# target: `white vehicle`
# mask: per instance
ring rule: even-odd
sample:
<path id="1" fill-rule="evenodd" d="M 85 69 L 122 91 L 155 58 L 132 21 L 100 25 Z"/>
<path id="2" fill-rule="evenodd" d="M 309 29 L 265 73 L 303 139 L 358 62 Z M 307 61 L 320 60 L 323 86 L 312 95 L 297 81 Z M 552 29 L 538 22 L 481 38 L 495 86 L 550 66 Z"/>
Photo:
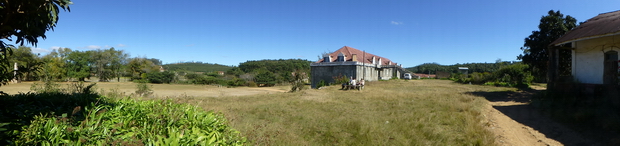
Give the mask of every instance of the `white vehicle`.
<path id="1" fill-rule="evenodd" d="M 409 73 L 405 73 L 404 75 L 404 79 L 411 80 L 412 79 L 412 75 Z"/>

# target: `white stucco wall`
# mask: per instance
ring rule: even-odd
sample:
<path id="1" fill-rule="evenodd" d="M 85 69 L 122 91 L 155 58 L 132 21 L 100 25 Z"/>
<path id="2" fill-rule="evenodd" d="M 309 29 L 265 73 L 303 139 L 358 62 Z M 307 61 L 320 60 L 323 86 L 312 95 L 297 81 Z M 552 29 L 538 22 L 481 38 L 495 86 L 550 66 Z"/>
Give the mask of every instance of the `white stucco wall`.
<path id="1" fill-rule="evenodd" d="M 575 42 L 573 48 L 575 48 L 572 52 L 573 61 L 572 62 L 572 74 L 574 78 L 577 82 L 583 83 L 596 84 L 603 84 L 604 60 L 605 56 L 605 52 L 612 50 L 619 51 L 620 53 L 620 50 L 618 46 L 620 42 L 620 36 L 609 36 L 611 37 L 606 37 L 587 40 Z"/>
<path id="2" fill-rule="evenodd" d="M 603 79 L 604 53 L 599 51 L 595 51 L 581 52 L 575 51 L 573 58 L 575 59 L 573 65 L 574 69 L 572 73 L 573 77 L 579 82 L 582 83 L 599 84 L 603 84 Z"/>

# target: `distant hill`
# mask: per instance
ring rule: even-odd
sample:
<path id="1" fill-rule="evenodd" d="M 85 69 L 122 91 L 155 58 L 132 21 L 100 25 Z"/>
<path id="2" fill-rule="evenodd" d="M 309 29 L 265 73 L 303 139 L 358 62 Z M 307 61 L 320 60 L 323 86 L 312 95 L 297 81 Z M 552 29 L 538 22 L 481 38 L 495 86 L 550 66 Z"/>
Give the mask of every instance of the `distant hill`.
<path id="1" fill-rule="evenodd" d="M 458 67 L 468 67 L 468 71 L 469 73 L 476 72 L 493 72 L 497 70 L 502 66 L 516 64 L 522 62 L 504 61 L 503 62 L 489 63 L 471 63 L 448 65 L 441 65 L 437 63 L 425 63 L 417 66 L 406 68 L 405 69 L 415 73 L 426 73 L 435 74 L 436 71 L 440 71 L 444 72 L 455 73 L 459 72 Z"/>
<path id="2" fill-rule="evenodd" d="M 232 68 L 231 66 L 222 65 L 218 64 L 205 63 L 197 62 L 185 62 L 187 63 L 183 63 L 167 64 L 163 65 L 164 69 L 172 71 L 182 71 L 201 72 L 207 72 L 222 71 L 226 71 Z"/>

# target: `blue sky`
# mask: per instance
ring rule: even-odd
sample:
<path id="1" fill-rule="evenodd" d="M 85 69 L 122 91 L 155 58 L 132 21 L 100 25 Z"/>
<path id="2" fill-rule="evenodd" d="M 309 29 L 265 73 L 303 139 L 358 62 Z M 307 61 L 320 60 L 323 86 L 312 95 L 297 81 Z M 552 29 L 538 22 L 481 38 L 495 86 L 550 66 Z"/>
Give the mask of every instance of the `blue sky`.
<path id="1" fill-rule="evenodd" d="M 112 47 L 126 51 L 133 57 L 159 58 L 165 63 L 174 63 L 182 61 L 197 61 L 227 65 L 235 65 L 250 60 L 275 59 L 306 59 L 315 62 L 321 53 L 334 51 L 344 46 L 348 46 L 387 58 L 406 67 L 410 67 L 431 62 L 447 65 L 462 63 L 494 62 L 499 59 L 506 61 L 516 60 L 516 56 L 522 53 L 523 40 L 537 28 L 540 18 L 550 10 L 560 10 L 562 14 L 574 16 L 580 23 L 601 13 L 620 10 L 620 1 L 610 0 L 585 1 L 581 0 L 519 0 L 509 1 L 487 0 L 429 0 L 425 1 L 413 0 L 396 1 L 388 0 L 201 0 L 107 0 L 103 1 L 85 0 L 74 0 L 70 12 L 61 12 L 59 22 L 55 30 L 47 33 L 47 39 L 40 41 L 32 52 L 44 54 L 55 48 L 64 47 L 76 50 L 105 49 Z"/>

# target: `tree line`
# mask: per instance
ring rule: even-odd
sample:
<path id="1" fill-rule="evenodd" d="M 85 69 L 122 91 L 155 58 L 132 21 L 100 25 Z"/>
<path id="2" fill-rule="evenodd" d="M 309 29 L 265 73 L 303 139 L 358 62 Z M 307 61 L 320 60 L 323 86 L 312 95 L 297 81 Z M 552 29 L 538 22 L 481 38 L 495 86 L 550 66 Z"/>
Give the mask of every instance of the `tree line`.
<path id="1" fill-rule="evenodd" d="M 166 64 L 162 66 L 167 70 L 174 71 L 200 72 L 209 72 L 220 71 L 224 71 L 228 70 L 232 68 L 231 66 L 221 65 L 216 63 L 212 64 L 213 63 L 193 62 L 179 62 L 181 63 Z"/>
<path id="2" fill-rule="evenodd" d="M 214 72 L 206 72 L 198 75 L 190 73 L 184 76 L 187 80 L 184 82 L 199 84 L 216 84 L 232 86 L 272 86 L 278 84 L 289 84 L 294 83 L 298 84 L 302 81 L 296 81 L 306 79 L 310 72 L 310 61 L 298 59 L 285 59 L 271 60 L 267 59 L 265 60 L 253 60 L 240 63 L 239 66 L 230 68 L 225 71 L 225 75 L 219 75 Z"/>
<path id="3" fill-rule="evenodd" d="M 503 66 L 512 65 L 520 62 L 508 61 L 503 61 L 499 60 L 494 63 L 468 63 L 462 64 L 458 63 L 453 65 L 441 65 L 437 63 L 425 63 L 417 66 L 406 68 L 405 69 L 415 73 L 436 74 L 437 71 L 452 73 L 460 73 L 460 71 L 457 67 L 467 67 L 468 69 L 468 73 L 479 72 L 479 73 L 488 72 L 494 72 L 498 70 Z"/>
<path id="4" fill-rule="evenodd" d="M 99 82 L 105 82 L 115 80 L 120 81 L 120 77 L 127 77 L 131 80 L 139 80 L 144 79 L 147 73 L 159 72 L 161 60 L 151 58 L 135 57 L 131 58 L 125 51 L 113 48 L 82 51 L 65 48 L 54 49 L 49 54 L 43 55 L 33 53 L 30 47 L 20 46 L 16 48 L 11 48 L 13 51 L 12 55 L 8 55 L 8 62 L 11 64 L 17 64 L 18 69 L 17 74 L 17 79 L 27 81 L 43 80 L 58 81 L 84 81 L 95 76 Z"/>

